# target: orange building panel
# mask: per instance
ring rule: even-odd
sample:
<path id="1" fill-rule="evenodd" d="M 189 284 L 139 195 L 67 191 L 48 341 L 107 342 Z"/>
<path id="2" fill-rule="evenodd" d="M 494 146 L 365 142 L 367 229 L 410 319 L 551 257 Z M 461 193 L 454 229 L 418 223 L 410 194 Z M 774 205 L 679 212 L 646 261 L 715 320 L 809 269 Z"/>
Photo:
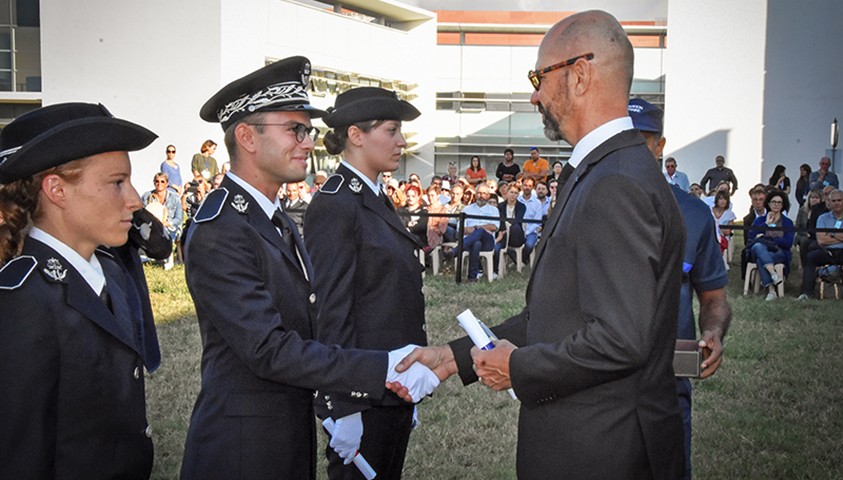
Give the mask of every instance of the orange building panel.
<path id="1" fill-rule="evenodd" d="M 438 22 L 443 23 L 489 24 L 552 25 L 575 12 L 535 12 L 513 11 L 450 11 L 437 11 Z M 465 45 L 503 45 L 526 46 L 538 46 L 543 36 L 539 34 L 478 33 L 474 32 L 466 32 L 465 37 Z M 659 35 L 633 35 L 629 37 L 634 47 L 659 47 Z M 460 33 L 439 33 L 437 42 L 441 45 L 460 45 Z M 649 26 L 655 25 L 654 21 L 623 21 L 622 25 Z"/>

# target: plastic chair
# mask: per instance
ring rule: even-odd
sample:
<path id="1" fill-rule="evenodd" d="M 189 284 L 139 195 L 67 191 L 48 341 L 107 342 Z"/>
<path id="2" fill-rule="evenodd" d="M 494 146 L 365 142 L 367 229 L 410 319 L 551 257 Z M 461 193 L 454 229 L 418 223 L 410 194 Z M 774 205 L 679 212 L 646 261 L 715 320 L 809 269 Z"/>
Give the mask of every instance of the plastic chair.
<path id="1" fill-rule="evenodd" d="M 493 273 L 493 268 L 494 250 L 487 251 L 481 251 L 480 256 L 481 260 L 485 259 L 486 265 L 484 270 L 490 283 L 494 280 Z M 463 264 L 463 270 L 467 271 L 467 267 L 466 263 L 468 259 L 469 251 L 463 251 L 461 257 Z"/>
<path id="2" fill-rule="evenodd" d="M 440 255 L 443 254 L 443 247 L 449 247 L 455 250 L 458 245 L 456 242 L 446 242 L 434 248 L 431 252 L 432 271 L 434 276 L 439 275 L 439 271 L 441 262 Z"/>
<path id="3" fill-rule="evenodd" d="M 748 262 L 746 272 L 743 293 L 744 296 L 748 294 L 750 286 L 751 284 L 753 287 L 753 292 L 758 295 L 761 287 L 760 276 L 757 271 L 757 266 L 755 262 Z M 782 280 L 777 287 L 777 293 L 780 298 L 784 297 L 784 264 L 778 263 L 773 266 L 776 273 Z"/>

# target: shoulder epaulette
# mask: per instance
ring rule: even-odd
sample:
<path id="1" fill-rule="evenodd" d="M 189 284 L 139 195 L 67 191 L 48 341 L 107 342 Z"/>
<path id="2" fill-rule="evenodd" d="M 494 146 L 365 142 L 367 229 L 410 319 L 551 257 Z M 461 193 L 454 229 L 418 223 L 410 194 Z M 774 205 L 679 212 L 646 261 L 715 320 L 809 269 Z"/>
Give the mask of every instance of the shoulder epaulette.
<path id="1" fill-rule="evenodd" d="M 339 174 L 333 174 L 328 178 L 319 190 L 320 193 L 330 194 L 334 194 L 338 192 L 345 180 L 343 176 Z"/>
<path id="2" fill-rule="evenodd" d="M 13 290 L 21 286 L 26 280 L 37 265 L 37 260 L 32 256 L 20 256 L 6 263 L 0 270 L 0 290 Z"/>
<path id="3" fill-rule="evenodd" d="M 217 217 L 220 213 L 228 196 L 229 191 L 225 188 L 217 188 L 209 193 L 203 200 L 194 218 L 194 222 L 201 223 L 212 220 Z"/>

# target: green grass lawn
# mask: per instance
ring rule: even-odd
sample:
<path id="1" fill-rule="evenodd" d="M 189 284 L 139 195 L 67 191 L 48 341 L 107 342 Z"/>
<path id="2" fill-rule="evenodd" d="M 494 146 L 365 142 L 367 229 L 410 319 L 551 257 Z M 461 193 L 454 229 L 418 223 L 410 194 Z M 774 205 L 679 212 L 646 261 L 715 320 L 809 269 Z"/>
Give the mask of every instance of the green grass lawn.
<path id="1" fill-rule="evenodd" d="M 742 297 L 742 283 L 738 266 L 730 271 L 729 298 L 735 314 L 726 344 L 726 360 L 713 378 L 695 382 L 693 460 L 696 479 L 843 479 L 843 460 L 838 443 L 843 429 L 843 358 L 839 350 L 843 332 L 843 302 L 834 300 L 797 302 L 799 269 L 787 280 L 787 298 L 765 303 L 763 295 Z M 433 397 L 420 404 L 421 427 L 412 435 L 404 479 L 515 479 L 515 450 L 518 403 L 502 392 L 496 393 L 476 384 L 466 388 L 454 377 L 442 384 Z M 182 266 L 166 272 L 156 267 L 146 268 L 163 356 L 162 367 L 147 378 L 148 415 L 154 429 L 155 457 L 153 479 L 177 479 L 188 420 L 198 391 L 201 343 L 193 307 L 185 285 Z M 513 271 L 503 281 L 456 285 L 452 279 L 428 275 L 425 282 L 429 341 L 440 344 L 461 334 L 454 316 L 467 307 L 489 324 L 495 324 L 522 309 L 529 269 L 520 274 Z"/>

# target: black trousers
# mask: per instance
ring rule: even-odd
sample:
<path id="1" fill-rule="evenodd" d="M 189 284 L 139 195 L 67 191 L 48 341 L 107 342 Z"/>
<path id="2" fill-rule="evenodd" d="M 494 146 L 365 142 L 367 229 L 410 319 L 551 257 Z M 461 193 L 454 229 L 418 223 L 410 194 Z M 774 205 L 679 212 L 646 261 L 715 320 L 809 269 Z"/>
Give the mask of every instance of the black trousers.
<path id="1" fill-rule="evenodd" d="M 396 480 L 401 478 L 407 448 L 412 427 L 413 405 L 390 407 L 377 407 L 364 411 L 361 415 L 364 429 L 361 443 L 360 452 L 374 469 L 378 479 L 389 480 Z M 326 449 L 326 456 L 329 462 L 328 469 L 328 477 L 332 480 L 360 480 L 364 479 L 353 463 L 343 466 L 343 459 L 328 445 Z"/>

